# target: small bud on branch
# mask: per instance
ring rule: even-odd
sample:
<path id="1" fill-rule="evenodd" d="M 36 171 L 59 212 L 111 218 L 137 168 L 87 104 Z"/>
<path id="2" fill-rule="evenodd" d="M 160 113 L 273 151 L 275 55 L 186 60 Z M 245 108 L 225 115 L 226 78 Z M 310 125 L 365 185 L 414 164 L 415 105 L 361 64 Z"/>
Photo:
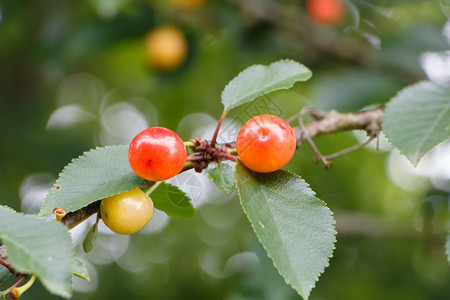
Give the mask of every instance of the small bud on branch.
<path id="1" fill-rule="evenodd" d="M 5 259 L 6 259 L 8 255 L 7 254 L 7 250 L 5 246 L 3 245 L 1 246 L 0 247 L 0 259 L 4 260 Z"/>

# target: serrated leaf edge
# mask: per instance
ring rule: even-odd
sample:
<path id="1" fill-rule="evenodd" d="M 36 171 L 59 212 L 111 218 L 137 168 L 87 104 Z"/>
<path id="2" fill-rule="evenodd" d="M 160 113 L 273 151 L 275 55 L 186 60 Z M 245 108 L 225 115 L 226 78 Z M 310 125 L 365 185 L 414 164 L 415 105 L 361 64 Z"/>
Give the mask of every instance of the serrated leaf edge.
<path id="1" fill-rule="evenodd" d="M 223 96 L 226 91 L 230 88 L 231 83 L 237 80 L 243 76 L 244 72 L 248 72 L 249 70 L 258 68 L 263 67 L 264 69 L 268 69 L 273 65 L 278 63 L 287 62 L 292 62 L 297 64 L 305 68 L 309 71 L 309 76 L 305 79 L 301 81 L 306 81 L 310 79 L 312 76 L 312 72 L 309 68 L 302 64 L 294 60 L 290 59 L 282 59 L 277 61 L 276 61 L 269 64 L 270 65 L 256 64 L 252 65 L 243 70 L 230 80 L 221 93 L 221 101 L 224 106 L 223 101 Z M 301 80 L 295 80 L 293 81 L 289 78 L 285 80 L 290 80 L 292 81 L 289 86 L 277 89 L 268 92 L 271 92 L 282 89 L 288 89 L 292 87 L 296 82 Z M 246 103 L 248 102 L 243 103 L 236 105 L 234 105 L 228 108 L 224 107 L 226 111 L 229 111 Z M 265 93 L 261 93 L 261 94 L 257 96 L 252 100 L 247 101 L 249 102 L 254 100 L 260 96 L 267 94 Z"/>
<path id="2" fill-rule="evenodd" d="M 169 186 L 171 186 L 177 189 L 177 191 L 183 193 L 184 197 L 185 197 L 189 200 L 188 202 L 192 206 L 185 206 L 187 207 L 180 206 L 175 203 L 168 197 L 169 202 L 178 209 L 185 211 L 192 211 L 192 215 L 184 218 L 192 218 L 197 215 L 198 210 L 194 206 L 192 202 L 194 202 L 193 201 L 186 192 L 185 192 L 176 185 L 172 184 L 168 182 L 165 181 L 161 183 L 165 184 L 167 191 L 165 192 L 168 192 Z M 155 208 L 163 212 L 169 216 L 172 217 L 179 217 L 181 216 L 176 216 L 172 213 L 170 214 L 163 210 L 159 208 L 159 205 L 155 204 L 155 202 L 154 201 Z"/>
<path id="3" fill-rule="evenodd" d="M 449 140 L 449 139 L 440 142 L 434 146 L 429 150 L 422 155 L 419 154 L 419 150 L 415 151 L 414 155 L 411 160 L 403 151 L 392 143 L 392 141 L 389 135 L 383 130 L 384 133 L 386 138 L 393 148 L 397 149 L 400 153 L 402 155 L 408 159 L 414 167 L 416 167 L 422 158 L 429 153 L 438 145 Z M 385 112 L 387 112 L 392 104 L 394 99 L 399 95 L 416 87 L 423 84 L 430 83 L 434 83 L 430 81 L 423 80 L 410 85 L 400 90 L 392 97 L 388 103 L 386 103 Z M 428 130 L 429 133 L 433 130 Z M 437 117 L 435 121 L 439 120 L 438 119 Z M 449 106 L 450 108 L 450 104 L 449 102 Z M 445 112 L 444 110 L 443 113 Z"/>
<path id="4" fill-rule="evenodd" d="M 73 286 L 73 281 L 71 276 L 69 276 L 69 280 L 70 282 L 68 294 L 56 293 L 55 293 L 44 283 L 47 281 L 42 280 L 42 279 L 39 274 L 35 274 L 37 278 L 41 281 L 42 285 L 51 293 L 55 295 L 58 295 L 63 297 L 68 298 L 72 297 L 73 293 L 72 284 Z M 26 214 L 19 212 L 14 211 L 14 214 L 19 214 L 26 217 L 33 218 L 37 220 L 41 220 L 45 222 L 52 222 L 61 226 L 65 229 L 67 230 L 67 228 L 63 225 L 61 223 L 46 219 L 38 217 L 38 216 L 30 214 Z M 74 258 L 74 251 L 73 242 L 70 233 L 69 234 L 70 244 L 71 254 L 72 261 Z M 12 265 L 14 269 L 14 265 L 12 264 Z M 71 272 L 70 275 L 72 274 Z"/>
<path id="5" fill-rule="evenodd" d="M 47 201 L 48 195 L 58 187 L 61 179 L 64 175 L 66 170 L 73 165 L 79 160 L 83 158 L 88 157 L 89 154 L 95 151 L 98 151 L 102 149 L 111 148 L 125 147 L 129 145 L 108 145 L 102 147 L 98 146 L 89 150 L 85 151 L 80 155 L 77 157 L 72 159 L 61 171 L 58 175 L 57 179 L 52 187 L 48 192 L 44 200 L 44 204 Z M 51 214 L 52 213 L 47 214 L 43 214 L 42 209 L 43 205 L 42 205 L 38 214 L 38 216 L 46 216 Z M 114 193 L 116 194 L 109 195 L 112 196 L 117 194 L 119 193 Z M 126 190 L 122 191 L 126 193 Z"/>
<path id="6" fill-rule="evenodd" d="M 243 206 L 241 198 L 241 194 L 238 188 L 236 187 L 241 205 L 242 208 L 252 228 L 260 243 L 263 247 L 267 255 L 271 260 L 274 266 L 280 275 L 288 285 L 292 287 L 295 291 L 299 292 L 291 283 L 287 281 L 287 280 L 278 267 L 269 253 L 266 247 L 256 232 L 255 227 L 252 222 L 250 222 L 247 212 Z M 309 298 L 310 293 L 315 286 L 320 277 L 324 272 L 329 265 L 330 260 L 333 256 L 334 251 L 336 248 L 337 237 L 336 239 L 337 231 L 333 225 L 334 236 L 333 247 L 329 256 L 327 256 L 328 259 L 326 265 L 323 266 L 323 268 L 314 279 L 314 282 L 307 294 L 301 296 L 306 300 Z M 310 190 L 312 196 L 315 196 L 316 194 L 310 187 L 310 185 L 298 175 L 289 171 L 285 170 L 280 170 L 297 177 L 305 183 L 307 188 Z M 330 210 L 330 215 L 333 220 L 332 225 L 336 224 L 334 217 L 334 213 Z M 235 175 L 236 169 L 232 174 L 237 183 L 237 179 Z M 318 199 L 322 202 L 324 206 L 328 207 L 324 201 L 316 197 Z"/>

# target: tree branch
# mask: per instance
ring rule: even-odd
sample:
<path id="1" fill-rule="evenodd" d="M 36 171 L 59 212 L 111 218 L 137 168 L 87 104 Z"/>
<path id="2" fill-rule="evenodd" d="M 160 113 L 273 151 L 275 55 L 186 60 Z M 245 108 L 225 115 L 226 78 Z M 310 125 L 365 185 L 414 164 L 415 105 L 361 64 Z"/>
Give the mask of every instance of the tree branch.
<path id="1" fill-rule="evenodd" d="M 351 130 L 365 130 L 371 136 L 375 136 L 380 132 L 384 116 L 384 107 L 373 110 L 356 113 L 340 113 L 334 110 L 327 112 L 323 112 L 319 110 L 312 110 L 310 114 L 318 115 L 322 118 L 318 120 L 305 125 L 303 130 L 299 127 L 293 129 L 297 140 L 297 144 L 299 145 L 306 140 L 305 131 L 310 138 L 314 138 L 322 135 L 327 134 Z"/>
<path id="2" fill-rule="evenodd" d="M 381 126 L 384 115 L 384 107 L 379 109 L 357 113 L 340 113 L 334 110 L 327 112 L 315 109 L 307 109 L 306 112 L 316 120 L 303 126 L 303 128 L 294 128 L 294 132 L 296 137 L 298 146 L 309 137 L 314 138 L 321 135 L 356 129 L 365 130 L 372 137 L 377 136 L 381 130 Z M 195 153 L 188 157 L 186 165 L 181 172 L 194 168 L 198 173 L 207 168 L 210 162 L 219 162 L 223 159 L 235 161 L 237 157 L 227 151 L 235 147 L 234 143 L 218 144 L 212 147 L 211 142 L 198 137 L 191 140 L 193 146 L 191 148 Z M 69 213 L 62 218 L 61 223 L 71 229 L 88 218 L 92 215 L 99 212 L 101 201 L 97 201 L 75 212 Z M 155 183 L 146 181 L 143 188 L 147 188 Z M 290 118 L 291 122 L 295 118 Z"/>
<path id="3" fill-rule="evenodd" d="M 299 5 L 294 5 L 284 8 L 272 1 L 250 0 L 229 0 L 227 1 L 239 7 L 245 14 L 273 24 L 276 26 L 295 33 L 297 38 L 303 41 L 307 41 L 305 44 L 312 48 L 311 52 L 314 53 L 320 52 L 350 63 L 358 65 L 362 64 L 364 60 L 370 53 L 370 49 L 368 44 L 338 33 L 336 30 L 331 30 L 322 26 L 316 26 L 305 12 L 303 8 Z"/>
<path id="4" fill-rule="evenodd" d="M 68 213 L 62 218 L 61 223 L 71 229 L 75 227 L 82 222 L 88 218 L 92 215 L 99 212 L 100 210 L 100 205 L 101 201 L 97 201 L 77 211 Z"/>

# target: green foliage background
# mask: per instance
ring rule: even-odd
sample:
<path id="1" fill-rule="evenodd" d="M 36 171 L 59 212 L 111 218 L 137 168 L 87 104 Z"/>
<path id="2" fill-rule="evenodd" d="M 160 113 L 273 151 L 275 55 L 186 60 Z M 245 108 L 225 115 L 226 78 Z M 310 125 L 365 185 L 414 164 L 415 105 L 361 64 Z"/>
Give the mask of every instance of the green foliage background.
<path id="1" fill-rule="evenodd" d="M 385 102 L 403 86 L 426 78 L 419 64 L 419 55 L 425 51 L 446 51 L 450 46 L 441 33 L 447 19 L 440 9 L 438 1 L 367 1 L 372 5 L 362 5 L 360 1 L 352 1 L 362 21 L 356 25 L 350 14 L 340 26 L 333 28 L 311 25 L 304 12 L 304 1 L 258 1 L 243 5 L 238 1 L 210 1 L 197 9 L 175 10 L 164 1 L 111 1 L 110 9 L 101 9 L 103 0 L 70 1 L 22 1 L 0 0 L 0 179 L 1 203 L 21 211 L 20 187 L 25 177 L 31 174 L 44 172 L 57 175 L 71 159 L 100 144 L 95 134 L 101 129 L 96 118 L 62 130 L 46 130 L 50 114 L 57 109 L 61 83 L 70 76 L 81 73 L 93 75 L 104 87 L 105 92 L 114 91 L 114 104 L 136 97 L 147 99 L 157 110 L 158 124 L 175 130 L 184 116 L 194 113 L 206 113 L 217 119 L 221 113 L 220 94 L 227 82 L 251 64 L 268 64 L 279 59 L 290 58 L 302 63 L 313 71 L 313 78 L 306 83 L 297 83 L 292 90 L 270 94 L 270 100 L 280 108 L 279 115 L 287 119 L 306 105 L 343 111 L 356 111 L 369 104 Z M 448 195 L 425 183 L 422 189 L 404 190 L 391 181 L 387 166 L 388 153 L 364 149 L 333 160 L 334 168 L 328 171 L 312 163 L 313 151 L 304 144 L 286 168 L 300 175 L 335 214 L 338 230 L 336 249 L 328 267 L 313 290 L 310 299 L 444 299 L 450 297 L 450 272 L 444 250 Z M 87 294 L 75 292 L 73 299 L 299 299 L 298 295 L 280 277 L 257 240 L 234 192 L 229 197 L 218 193 L 212 203 L 202 206 L 194 219 L 173 219 L 162 232 L 133 235 L 125 254 L 109 265 L 93 264 L 97 268 L 96 290 Z M 162 24 L 175 24 L 187 35 L 190 47 L 188 60 L 180 70 L 166 74 L 157 73 L 146 64 L 142 47 L 144 35 L 152 28 Z M 356 142 L 354 136 L 348 132 L 316 139 L 324 153 L 331 153 Z M 75 95 L 87 111 L 98 114 L 102 94 L 97 95 L 79 90 Z M 22 299 L 55 299 L 38 283 Z M 250 13 L 255 6 L 272 5 L 287 16 L 277 17 L 273 8 L 263 12 L 263 16 Z M 249 118 L 245 106 L 230 113 L 229 118 Z M 184 140 L 192 138 L 193 128 L 179 132 Z M 234 267 L 225 268 L 231 257 L 237 253 Z M 100 234 L 99 241 L 115 238 Z M 380 49 L 376 47 L 377 38 L 381 43 Z"/>

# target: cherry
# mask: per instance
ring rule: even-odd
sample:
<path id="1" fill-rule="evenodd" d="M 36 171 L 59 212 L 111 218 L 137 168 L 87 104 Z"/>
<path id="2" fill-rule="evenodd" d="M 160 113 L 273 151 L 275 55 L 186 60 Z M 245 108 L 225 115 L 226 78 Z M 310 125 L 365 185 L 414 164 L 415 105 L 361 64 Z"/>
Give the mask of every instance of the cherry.
<path id="1" fill-rule="evenodd" d="M 168 26 L 161 27 L 158 27 L 147 34 L 145 38 L 145 53 L 149 62 L 156 70 L 163 71 L 171 71 L 181 66 L 186 59 L 188 48 L 187 42 L 184 35 L 176 28 Z"/>
<path id="2" fill-rule="evenodd" d="M 132 169 L 138 176 L 151 181 L 160 181 L 169 179 L 178 174 L 183 168 L 186 162 L 187 156 L 187 152 L 183 141 L 176 133 L 166 128 L 160 127 L 150 127 L 137 134 L 132 141 L 129 147 L 128 156 L 129 162 Z"/>
<path id="3" fill-rule="evenodd" d="M 342 0 L 308 0 L 306 8 L 309 15 L 312 19 L 318 23 L 329 25 L 335 25 L 339 23 L 343 18 L 345 14 L 345 6 Z"/>
<path id="4" fill-rule="evenodd" d="M 152 200 L 148 195 L 138 188 L 125 192 L 106 198 L 101 201 L 100 209 L 101 217 L 105 225 L 114 232 L 120 234 L 132 234 L 142 229 L 151 219 L 154 212 L 154 208 Z"/>
<path id="5" fill-rule="evenodd" d="M 264 173 L 276 171 L 289 162 L 295 152 L 296 146 L 296 140 L 294 132 L 288 123 L 284 120 L 276 116 L 267 114 L 263 114 L 254 117 L 247 121 L 238 133 L 236 144 L 237 152 L 242 163 L 251 170 Z"/>

